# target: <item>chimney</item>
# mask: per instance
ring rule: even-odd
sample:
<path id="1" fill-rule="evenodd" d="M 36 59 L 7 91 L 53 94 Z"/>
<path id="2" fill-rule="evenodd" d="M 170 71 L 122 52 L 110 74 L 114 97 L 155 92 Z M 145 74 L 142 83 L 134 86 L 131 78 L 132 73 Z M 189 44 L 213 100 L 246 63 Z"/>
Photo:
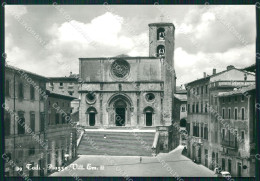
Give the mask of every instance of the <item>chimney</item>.
<path id="1" fill-rule="evenodd" d="M 232 65 L 228 65 L 230 66 L 227 66 L 227 70 L 230 70 L 236 68 Z"/>
<path id="2" fill-rule="evenodd" d="M 207 77 L 206 76 L 206 72 L 203 72 L 203 78 Z"/>
<path id="3" fill-rule="evenodd" d="M 214 67 L 213 71 L 213 75 L 217 74 L 216 73 L 216 69 Z"/>

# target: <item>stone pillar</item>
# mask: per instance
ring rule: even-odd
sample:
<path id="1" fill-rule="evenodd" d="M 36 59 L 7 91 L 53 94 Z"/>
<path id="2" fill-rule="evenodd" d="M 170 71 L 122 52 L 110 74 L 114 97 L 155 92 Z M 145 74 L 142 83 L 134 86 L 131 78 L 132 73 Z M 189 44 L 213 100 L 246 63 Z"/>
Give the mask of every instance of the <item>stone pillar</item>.
<path id="1" fill-rule="evenodd" d="M 55 140 L 51 141 L 51 166 L 54 167 L 56 166 L 56 160 L 55 145 L 55 141 L 53 141 Z"/>
<path id="2" fill-rule="evenodd" d="M 57 166 L 61 166 L 62 164 L 62 154 L 61 149 L 62 151 L 62 145 L 61 141 L 58 141 L 58 156 L 57 154 L 58 163 L 59 165 Z"/>

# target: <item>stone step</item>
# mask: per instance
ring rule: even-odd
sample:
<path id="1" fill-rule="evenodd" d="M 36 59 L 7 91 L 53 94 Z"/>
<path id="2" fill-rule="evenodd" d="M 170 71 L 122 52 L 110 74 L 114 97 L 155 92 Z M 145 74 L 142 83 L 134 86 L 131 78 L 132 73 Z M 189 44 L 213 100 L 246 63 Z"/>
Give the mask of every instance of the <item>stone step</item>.
<path id="1" fill-rule="evenodd" d="M 106 155 L 131 156 L 151 156 L 152 152 L 151 148 L 147 150 L 146 147 L 150 148 L 152 145 L 155 133 L 156 132 L 135 132 L 136 137 L 132 133 L 126 132 L 112 132 L 96 131 L 92 131 L 90 132 L 85 132 L 84 136 L 83 136 L 79 147 L 78 148 L 78 154 L 87 155 L 101 155 L 108 154 Z M 107 139 L 104 139 L 104 135 L 106 135 Z M 88 136 L 91 141 L 90 142 L 87 139 Z M 143 145 L 139 140 L 139 139 L 143 141 Z M 91 147 L 91 142 L 95 145 Z"/>

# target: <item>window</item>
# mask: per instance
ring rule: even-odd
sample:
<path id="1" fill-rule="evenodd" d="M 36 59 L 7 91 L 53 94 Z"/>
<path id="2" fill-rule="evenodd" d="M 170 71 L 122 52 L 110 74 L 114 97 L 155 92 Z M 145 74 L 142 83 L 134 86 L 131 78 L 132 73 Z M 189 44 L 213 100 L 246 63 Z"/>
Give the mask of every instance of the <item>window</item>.
<path id="1" fill-rule="evenodd" d="M 10 135 L 11 121 L 11 117 L 9 112 L 5 111 L 4 118 L 4 130 L 5 136 L 9 136 Z"/>
<path id="2" fill-rule="evenodd" d="M 237 102 L 237 96 L 234 97 L 235 102 Z"/>
<path id="3" fill-rule="evenodd" d="M 53 85 L 53 82 L 50 82 L 49 85 L 51 87 L 53 87 L 54 83 Z"/>
<path id="4" fill-rule="evenodd" d="M 201 103 L 201 113 L 203 113 L 203 103 Z"/>
<path id="5" fill-rule="evenodd" d="M 228 108 L 228 119 L 231 119 L 231 108 Z"/>
<path id="6" fill-rule="evenodd" d="M 228 101 L 230 104 L 231 100 L 231 97 L 228 97 Z"/>
<path id="7" fill-rule="evenodd" d="M 201 86 L 201 95 L 203 95 L 203 86 Z"/>
<path id="8" fill-rule="evenodd" d="M 234 115 L 235 119 L 236 121 L 237 119 L 238 113 L 238 109 L 236 107 L 235 110 L 235 117 Z"/>
<path id="9" fill-rule="evenodd" d="M 241 139 L 244 140 L 245 138 L 245 131 L 241 131 Z"/>
<path id="10" fill-rule="evenodd" d="M 60 82 L 60 86 L 62 87 L 63 86 L 63 82 Z"/>
<path id="11" fill-rule="evenodd" d="M 209 103 L 205 102 L 205 113 L 207 113 L 207 107 L 208 105 L 207 104 Z"/>
<path id="12" fill-rule="evenodd" d="M 200 112 L 199 111 L 199 104 L 197 102 L 196 107 L 196 113 Z"/>
<path id="13" fill-rule="evenodd" d="M 241 118 L 243 121 L 245 118 L 245 109 L 243 107 L 241 110 L 241 115 L 242 113 Z"/>
<path id="14" fill-rule="evenodd" d="M 208 85 L 205 85 L 205 92 L 207 95 L 208 91 Z"/>
<path id="15" fill-rule="evenodd" d="M 34 155 L 35 153 L 35 147 L 31 147 L 29 150 L 29 155 Z"/>
<path id="16" fill-rule="evenodd" d="M 40 101 L 43 101 L 44 97 L 45 89 L 45 87 L 43 83 L 40 83 L 40 89 L 39 93 L 40 91 L 39 98 L 40 96 Z"/>
<path id="17" fill-rule="evenodd" d="M 18 90 L 18 98 L 23 99 L 24 97 L 24 90 L 23 83 L 19 83 Z"/>
<path id="18" fill-rule="evenodd" d="M 187 110 L 189 114 L 190 112 L 190 104 L 188 104 L 188 110 Z"/>
<path id="19" fill-rule="evenodd" d="M 43 132 L 45 128 L 45 123 L 44 125 L 45 121 L 44 115 L 45 117 L 44 113 L 40 113 L 40 131 Z"/>
<path id="20" fill-rule="evenodd" d="M 151 102 L 155 100 L 155 95 L 152 93 L 148 93 L 145 95 L 146 101 Z"/>
<path id="21" fill-rule="evenodd" d="M 66 123 L 65 116 L 62 115 L 62 124 L 65 124 Z"/>
<path id="22" fill-rule="evenodd" d="M 223 107 L 222 112 L 222 118 L 225 119 L 225 109 Z"/>
<path id="23" fill-rule="evenodd" d="M 185 112 L 185 106 L 182 106 L 182 112 Z"/>
<path id="24" fill-rule="evenodd" d="M 208 129 L 206 125 L 204 128 L 204 139 L 208 140 Z"/>
<path id="25" fill-rule="evenodd" d="M 194 87 L 193 89 L 193 95 L 197 94 L 196 93 L 196 89 Z"/>
<path id="26" fill-rule="evenodd" d="M 243 94 L 241 97 L 241 101 L 244 101 L 245 100 L 245 96 Z"/>
<path id="27" fill-rule="evenodd" d="M 225 136 L 225 129 L 222 129 L 222 140 L 224 140 Z"/>
<path id="28" fill-rule="evenodd" d="M 203 138 L 203 125 L 201 125 L 201 138 Z"/>
<path id="29" fill-rule="evenodd" d="M 17 126 L 18 124 L 18 134 L 24 134 L 25 132 L 25 122 L 24 113 L 21 111 L 19 111 L 18 114 L 19 118 L 18 122 Z"/>
<path id="30" fill-rule="evenodd" d="M 199 87 L 197 87 L 197 95 L 199 95 Z"/>
<path id="31" fill-rule="evenodd" d="M 30 114 L 30 127 L 33 132 L 35 132 L 35 114 L 36 113 L 32 112 Z"/>
<path id="32" fill-rule="evenodd" d="M 59 124 L 59 114 L 57 112 L 55 115 L 55 124 Z"/>
<path id="33" fill-rule="evenodd" d="M 225 101 L 225 98 L 223 96 L 222 98 L 222 102 L 224 105 Z"/>
<path id="34" fill-rule="evenodd" d="M 35 99 L 35 91 L 33 86 L 31 84 L 30 89 L 30 99 L 33 100 Z"/>
<path id="35" fill-rule="evenodd" d="M 193 104 L 192 107 L 192 113 L 195 113 L 195 104 Z"/>
<path id="36" fill-rule="evenodd" d="M 10 96 L 10 81 L 8 80 L 6 80 L 5 89 L 5 96 Z"/>

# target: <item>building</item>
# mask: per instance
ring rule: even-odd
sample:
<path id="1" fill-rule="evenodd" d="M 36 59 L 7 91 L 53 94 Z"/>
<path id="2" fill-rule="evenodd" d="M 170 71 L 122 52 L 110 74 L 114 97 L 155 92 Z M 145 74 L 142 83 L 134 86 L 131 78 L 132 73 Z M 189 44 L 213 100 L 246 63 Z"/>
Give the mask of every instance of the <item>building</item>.
<path id="1" fill-rule="evenodd" d="M 81 98 L 80 107 L 80 125 L 87 127 L 153 127 L 163 125 L 171 125 L 173 118 L 173 107 L 174 103 L 173 94 L 175 90 L 174 53 L 174 34 L 175 28 L 172 23 L 153 23 L 149 25 L 149 56 L 145 57 L 131 57 L 125 56 L 109 57 L 87 58 L 79 58 L 79 75 L 83 82 L 80 86 L 79 93 Z"/>
<path id="2" fill-rule="evenodd" d="M 50 91 L 58 92 L 63 94 L 72 96 L 78 98 L 71 102 L 72 112 L 73 113 L 78 112 L 79 110 L 80 99 L 78 99 L 79 97 L 78 91 L 79 87 L 78 81 L 79 79 L 79 75 L 77 74 L 72 74 L 72 72 L 69 73 L 71 74 L 67 77 L 49 77 L 49 82 L 47 82 L 46 86 L 47 90 L 52 90 Z"/>
<path id="3" fill-rule="evenodd" d="M 52 91 L 47 91 L 48 99 L 47 103 L 47 107 L 48 115 L 46 129 L 46 136 L 45 138 L 48 145 L 48 150 L 46 153 L 46 168 L 51 168 L 47 170 L 47 174 L 53 172 L 58 170 L 53 168 L 57 167 L 61 167 L 68 161 L 76 157 L 77 154 L 76 149 L 76 145 L 77 139 L 75 123 L 73 119 L 71 119 L 71 101 L 75 99 L 74 97 L 60 93 Z"/>
<path id="4" fill-rule="evenodd" d="M 7 65 L 5 67 L 5 107 L 4 122 L 5 144 L 5 157 L 9 159 L 4 161 L 8 162 L 11 161 L 15 164 L 5 164 L 5 176 L 20 176 L 24 174 L 30 176 L 43 176 L 44 173 L 40 170 L 39 171 L 29 169 L 34 165 L 40 165 L 42 166 L 45 161 L 44 152 L 44 135 L 46 115 L 46 99 L 47 97 L 45 93 L 46 89 L 46 83 L 48 79 L 39 75 Z"/>
<path id="5" fill-rule="evenodd" d="M 228 66 L 227 69 L 221 72 L 217 73 L 215 68 L 213 70 L 213 74 L 207 77 L 205 72 L 203 78 L 196 80 L 191 82 L 186 85 L 187 91 L 187 107 L 188 111 L 187 122 L 187 130 L 189 134 L 189 137 L 187 145 L 188 151 L 187 153 L 189 157 L 197 162 L 202 164 L 211 169 L 214 169 L 216 165 L 219 165 L 220 155 L 220 150 L 222 150 L 219 137 L 220 137 L 219 122 L 214 113 L 219 111 L 218 102 L 218 94 L 221 92 L 226 92 L 231 91 L 235 88 L 244 87 L 255 83 L 255 75 L 238 69 L 233 66 Z"/>
<path id="6" fill-rule="evenodd" d="M 221 161 L 220 166 L 222 170 L 226 170 L 230 172 L 232 176 L 245 177 L 255 177 L 255 165 L 256 143 L 256 111 L 255 107 L 256 103 L 256 92 L 255 85 L 246 87 L 229 92 L 219 93 L 218 98 L 219 114 L 223 118 L 218 123 L 220 133 L 220 144 L 222 148 L 219 151 L 220 155 L 219 156 Z"/>

